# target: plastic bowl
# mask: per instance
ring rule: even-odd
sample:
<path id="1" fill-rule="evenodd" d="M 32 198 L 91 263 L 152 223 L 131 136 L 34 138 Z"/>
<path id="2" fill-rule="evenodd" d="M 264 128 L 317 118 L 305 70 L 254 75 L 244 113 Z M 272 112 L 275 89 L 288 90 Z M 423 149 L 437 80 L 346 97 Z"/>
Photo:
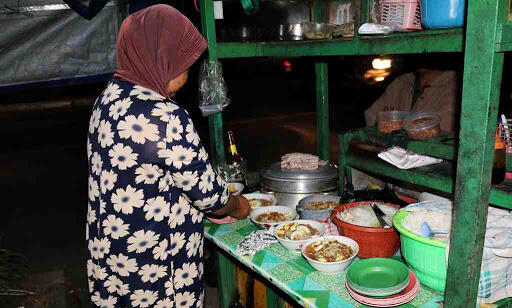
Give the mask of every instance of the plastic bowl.
<path id="1" fill-rule="evenodd" d="M 321 232 L 314 237 L 322 236 L 325 232 L 325 225 L 316 221 L 312 220 L 293 220 L 295 221 L 282 223 L 277 226 L 274 231 L 274 234 L 280 243 L 286 248 L 290 250 L 299 252 L 302 247 L 304 243 L 308 242 L 311 239 L 299 240 L 292 240 L 284 238 L 277 236 L 277 232 L 281 229 L 286 225 L 295 222 L 301 224 L 308 224 Z"/>
<path id="2" fill-rule="evenodd" d="M 245 187 L 246 186 L 240 183 L 236 183 L 236 182 L 234 183 L 227 183 L 228 188 L 229 192 L 233 195 L 240 195 L 243 190 Z"/>
<path id="3" fill-rule="evenodd" d="M 317 194 L 310 196 L 306 197 L 300 200 L 298 205 L 297 205 L 296 209 L 299 214 L 301 219 L 312 220 L 317 221 L 321 221 L 329 218 L 333 209 L 333 208 L 328 209 L 324 210 L 317 210 L 307 209 L 306 206 L 310 203 L 316 201 L 320 202 L 325 201 L 333 201 L 339 204 L 340 196 L 334 195 Z"/>
<path id="4" fill-rule="evenodd" d="M 266 207 L 261 205 L 256 205 L 254 201 L 251 201 L 251 199 L 262 199 L 266 200 L 271 201 L 271 205 L 269 206 L 274 206 L 277 204 L 277 200 L 273 195 L 260 193 L 251 193 L 247 194 L 243 194 L 242 196 L 249 200 L 250 205 L 252 209 L 260 208 L 261 207 Z"/>
<path id="5" fill-rule="evenodd" d="M 422 284 L 441 292 L 444 292 L 446 279 L 447 270 L 445 258 L 445 251 L 447 243 L 437 240 L 433 240 L 420 236 L 405 228 L 402 224 L 403 219 L 410 213 L 406 211 L 398 211 L 393 217 L 393 225 L 400 234 L 401 246 L 401 254 L 409 266 L 414 272 Z"/>
<path id="6" fill-rule="evenodd" d="M 439 135 L 441 131 L 440 126 L 440 114 L 433 112 L 424 112 L 420 113 L 414 113 L 409 116 L 405 119 L 404 128 L 407 132 L 409 138 L 419 140 L 426 140 Z"/>
<path id="7" fill-rule="evenodd" d="M 359 250 L 359 246 L 357 242 L 350 238 L 343 236 L 330 235 L 328 236 L 316 237 L 304 243 L 301 249 L 302 254 L 304 257 L 310 264 L 313 268 L 320 272 L 333 273 L 343 272 L 350 265 L 354 259 L 358 254 Z M 310 258 L 306 255 L 306 248 L 317 241 L 327 239 L 335 239 L 343 244 L 351 246 L 354 252 L 354 253 L 350 258 L 343 260 L 335 262 L 323 262 L 314 260 Z"/>
<path id="8" fill-rule="evenodd" d="M 351 208 L 371 203 L 376 201 L 363 201 L 357 202 L 343 204 L 334 209 L 331 214 L 331 220 L 337 227 L 339 234 L 353 239 L 360 245 L 359 258 L 376 258 L 374 257 L 387 258 L 392 256 L 397 252 L 400 245 L 400 240 L 399 233 L 393 228 L 369 227 L 360 226 L 345 222 L 337 218 L 337 214 Z M 387 203 L 380 203 L 379 203 L 399 209 L 398 205 Z"/>
<path id="9" fill-rule="evenodd" d="M 385 133 L 390 133 L 394 131 L 400 130 L 404 128 L 404 122 L 405 118 L 411 115 L 411 113 L 406 111 L 385 111 L 377 113 L 377 118 L 378 128 L 380 132 Z"/>
<path id="10" fill-rule="evenodd" d="M 249 216 L 250 220 L 258 227 L 262 229 L 268 229 L 276 226 L 284 222 L 289 222 L 295 219 L 298 215 L 296 211 L 293 208 L 284 206 L 268 206 L 266 207 L 262 207 L 256 208 L 252 210 Z M 267 222 L 269 223 L 261 223 L 256 220 L 258 216 L 268 212 L 279 212 L 290 217 L 290 219 L 273 223 Z"/>

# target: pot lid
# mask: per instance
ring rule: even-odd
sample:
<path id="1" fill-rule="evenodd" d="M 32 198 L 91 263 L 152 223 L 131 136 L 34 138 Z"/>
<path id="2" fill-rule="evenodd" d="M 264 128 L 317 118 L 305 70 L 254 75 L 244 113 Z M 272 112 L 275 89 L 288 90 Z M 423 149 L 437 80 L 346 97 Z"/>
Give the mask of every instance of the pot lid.
<path id="1" fill-rule="evenodd" d="M 262 169 L 260 172 L 260 176 L 264 178 L 278 180 L 322 180 L 336 178 L 338 177 L 338 172 L 337 167 L 330 164 L 325 165 L 318 168 L 314 170 L 290 169 L 282 169 L 280 162 L 271 164 L 269 168 Z"/>

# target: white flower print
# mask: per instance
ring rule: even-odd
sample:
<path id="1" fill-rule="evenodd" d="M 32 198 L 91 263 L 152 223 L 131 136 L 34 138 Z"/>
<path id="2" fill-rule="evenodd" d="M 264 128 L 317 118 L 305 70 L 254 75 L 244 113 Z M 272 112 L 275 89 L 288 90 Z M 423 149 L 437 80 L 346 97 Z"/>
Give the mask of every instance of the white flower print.
<path id="1" fill-rule="evenodd" d="M 159 139 L 158 132 L 158 128 L 156 124 L 151 124 L 149 119 L 145 118 L 143 114 L 139 114 L 137 118 L 133 115 L 126 116 L 124 120 L 119 121 L 117 128 L 119 132 L 119 137 L 126 139 L 130 138 L 134 143 L 144 144 L 147 139 L 151 141 L 156 141 Z"/>
<path id="2" fill-rule="evenodd" d="M 94 274 L 94 265 L 96 265 L 92 262 L 93 261 L 89 259 L 87 262 L 87 273 L 88 277 L 92 277 Z"/>
<path id="3" fill-rule="evenodd" d="M 166 295 L 168 296 L 172 296 L 174 293 L 174 288 L 172 280 L 170 280 L 166 282 L 164 286 L 166 289 Z"/>
<path id="4" fill-rule="evenodd" d="M 107 238 L 103 238 L 100 240 L 99 240 L 95 238 L 95 241 L 98 240 L 97 244 L 98 250 L 98 258 L 100 259 L 110 252 L 110 247 L 111 243 L 110 242 Z"/>
<path id="5" fill-rule="evenodd" d="M 115 308 L 115 304 L 117 303 L 117 297 L 114 297 L 109 295 L 108 299 L 101 299 L 100 302 L 99 306 L 102 308 Z"/>
<path id="6" fill-rule="evenodd" d="M 145 264 L 147 265 L 142 266 L 139 271 L 138 273 L 141 277 L 142 282 L 146 282 L 150 281 L 152 283 L 156 282 L 159 279 L 167 275 L 167 267 L 165 266 L 161 266 L 154 264 L 150 264 L 152 265 Z"/>
<path id="7" fill-rule="evenodd" d="M 138 190 L 128 185 L 125 190 L 118 188 L 115 193 L 113 193 L 111 197 L 111 201 L 115 210 L 119 212 L 120 211 L 125 214 L 133 214 L 133 208 L 141 208 L 144 204 L 144 197 L 142 189 Z"/>
<path id="8" fill-rule="evenodd" d="M 200 208 L 204 209 L 218 201 L 219 196 L 217 195 L 212 195 L 214 196 L 204 198 L 204 199 L 194 201 L 194 205 Z"/>
<path id="9" fill-rule="evenodd" d="M 92 146 L 90 142 L 89 138 L 87 138 L 87 156 L 89 160 L 92 154 Z"/>
<path id="10" fill-rule="evenodd" d="M 159 260 L 158 259 L 162 260 L 166 260 L 170 251 L 169 247 L 168 246 L 168 241 L 167 239 L 163 239 L 158 245 L 153 248 L 153 256 L 155 260 Z"/>
<path id="11" fill-rule="evenodd" d="M 147 139 L 151 141 L 156 141 L 159 139 L 158 132 L 158 128 L 156 124 L 151 124 L 149 119 L 145 118 L 143 114 L 139 114 L 139 116 L 129 115 L 124 118 L 125 119 L 118 122 L 117 128 L 119 132 L 119 137 L 126 139 L 132 138 L 131 139 L 134 143 L 144 144 Z"/>
<path id="12" fill-rule="evenodd" d="M 101 157 L 98 152 L 94 152 L 92 156 L 91 163 L 91 169 L 95 174 L 99 175 L 102 169 L 103 161 L 102 163 Z"/>
<path id="13" fill-rule="evenodd" d="M 115 292 L 122 296 L 123 295 L 125 295 L 129 293 L 129 288 L 128 284 L 123 284 L 123 283 L 119 278 L 114 275 L 112 275 L 108 277 L 108 278 L 104 283 L 104 285 L 107 289 L 109 293 L 113 293 Z"/>
<path id="14" fill-rule="evenodd" d="M 166 171 L 166 172 L 165 176 L 160 179 L 159 184 L 159 192 L 165 192 L 169 190 L 169 186 L 174 183 L 174 182 L 171 175 L 169 171 Z"/>
<path id="15" fill-rule="evenodd" d="M 197 223 L 202 222 L 203 216 L 202 212 L 199 211 L 193 207 L 190 208 L 191 219 L 193 223 Z"/>
<path id="16" fill-rule="evenodd" d="M 127 248 L 128 252 L 132 252 L 141 253 L 152 247 L 157 244 L 159 239 L 160 235 L 150 230 L 146 232 L 143 230 L 139 230 L 134 233 L 133 236 L 129 237 L 127 243 L 130 244 Z"/>
<path id="17" fill-rule="evenodd" d="M 106 204 L 101 198 L 100 200 L 100 214 L 104 214 L 106 212 L 105 208 L 106 210 Z"/>
<path id="18" fill-rule="evenodd" d="M 213 182 L 215 178 L 215 174 L 211 166 L 211 165 L 208 164 L 205 171 L 201 176 L 201 180 L 199 183 L 199 188 L 203 194 L 204 193 L 205 193 L 212 190 L 213 188 Z"/>
<path id="19" fill-rule="evenodd" d="M 97 108 L 93 110 L 89 123 L 89 133 L 92 134 L 93 134 L 95 129 L 99 126 L 99 123 L 101 115 L 101 110 L 98 108 Z"/>
<path id="20" fill-rule="evenodd" d="M 115 173 L 111 170 L 107 171 L 108 170 L 104 170 L 101 172 L 100 179 L 100 188 L 102 193 L 105 194 L 107 190 L 109 190 L 113 189 L 115 182 L 116 184 L 117 178 L 117 174 Z"/>
<path id="21" fill-rule="evenodd" d="M 114 140 L 113 141 L 114 133 L 111 129 L 111 125 L 108 121 L 102 120 L 100 123 L 98 130 L 98 141 L 100 144 L 102 148 L 104 148 L 113 144 Z"/>
<path id="22" fill-rule="evenodd" d="M 157 152 L 159 158 L 165 158 L 165 163 L 168 165 L 172 165 L 178 169 L 181 169 L 185 165 L 190 165 L 192 161 L 197 155 L 191 148 L 186 148 L 180 145 L 175 145 L 177 146 L 172 146 L 172 149 L 162 149 Z"/>
<path id="23" fill-rule="evenodd" d="M 199 137 L 197 133 L 191 120 L 190 118 L 189 121 L 189 122 L 186 128 L 187 133 L 186 138 L 188 142 L 196 146 L 198 146 L 200 141 Z"/>
<path id="24" fill-rule="evenodd" d="M 170 143 L 174 141 L 178 141 L 182 139 L 181 133 L 183 133 L 183 128 L 181 124 L 181 122 L 178 116 L 172 115 L 171 117 L 170 115 L 169 123 L 167 123 L 166 128 L 166 142 Z"/>
<path id="25" fill-rule="evenodd" d="M 93 278 L 97 279 L 98 280 L 104 280 L 107 276 L 106 269 L 96 264 L 94 264 L 93 269 Z"/>
<path id="26" fill-rule="evenodd" d="M 144 182 L 144 184 L 154 184 L 163 173 L 163 172 L 157 165 L 147 164 L 142 164 L 142 166 L 136 169 L 135 174 L 137 174 L 137 176 L 135 180 L 137 184 Z"/>
<path id="27" fill-rule="evenodd" d="M 96 222 L 96 211 L 92 209 L 92 208 L 89 202 L 88 206 L 87 217 L 87 221 L 89 224 L 94 222 L 95 220 Z"/>
<path id="28" fill-rule="evenodd" d="M 185 286 L 189 286 L 192 285 L 194 278 L 198 277 L 197 267 L 195 263 L 184 263 L 182 268 L 177 268 L 175 271 L 174 275 L 174 279 L 175 289 L 177 290 Z"/>
<path id="29" fill-rule="evenodd" d="M 109 266 L 112 272 L 117 273 L 121 276 L 126 277 L 131 273 L 137 272 L 138 270 L 136 259 L 130 259 L 126 256 L 121 253 L 117 257 L 116 255 L 112 255 L 108 257 L 106 262 Z"/>
<path id="30" fill-rule="evenodd" d="M 131 105 L 133 103 L 130 98 L 124 98 L 126 99 L 116 101 L 114 104 L 109 107 L 109 116 L 113 118 L 114 120 L 118 120 L 118 118 L 124 116 Z"/>
<path id="31" fill-rule="evenodd" d="M 189 214 L 190 208 L 190 207 L 188 203 L 184 197 L 180 196 L 178 202 L 173 205 L 169 216 L 169 225 L 173 228 L 184 223 L 185 219 L 185 215 Z"/>
<path id="32" fill-rule="evenodd" d="M 187 256 L 190 257 L 194 256 L 196 255 L 199 248 L 200 248 L 201 242 L 201 236 L 198 232 L 194 233 L 189 237 L 186 247 L 187 251 Z"/>
<path id="33" fill-rule="evenodd" d="M 165 202 L 164 198 L 161 196 L 157 196 L 156 198 L 152 198 L 148 199 L 143 209 L 146 212 L 145 219 L 148 220 L 154 219 L 156 221 L 163 221 L 164 217 L 168 217 L 170 212 L 170 207 L 169 203 Z"/>
<path id="34" fill-rule="evenodd" d="M 141 86 L 135 85 L 133 90 L 130 91 L 129 95 L 132 96 L 137 96 L 138 99 L 146 101 L 147 100 L 157 101 L 161 101 L 165 99 L 164 97 L 157 93 L 151 90 Z"/>
<path id="35" fill-rule="evenodd" d="M 158 297 L 158 291 L 153 292 L 148 290 L 146 291 L 139 289 L 140 290 L 135 290 L 130 296 L 131 301 L 132 299 L 132 307 L 136 307 L 139 306 L 142 308 L 152 306 L 157 299 Z"/>
<path id="36" fill-rule="evenodd" d="M 173 174 L 173 178 L 177 187 L 182 189 L 184 191 L 189 191 L 193 188 L 192 187 L 196 185 L 199 179 L 197 173 L 197 171 L 191 172 L 193 171 L 186 171 L 182 173 L 176 172 L 178 173 Z"/>
<path id="37" fill-rule="evenodd" d="M 203 161 L 207 161 L 208 159 L 208 155 L 205 149 L 203 148 L 205 147 L 200 147 L 199 151 L 198 158 L 199 159 Z"/>
<path id="38" fill-rule="evenodd" d="M 226 204 L 229 198 L 230 194 L 227 188 L 227 185 L 226 188 L 223 192 L 221 196 L 221 202 L 222 204 Z"/>
<path id="39" fill-rule="evenodd" d="M 89 293 L 93 293 L 94 289 L 94 281 L 93 281 L 89 279 L 88 278 L 88 283 Z"/>
<path id="40" fill-rule="evenodd" d="M 181 248 L 185 245 L 185 234 L 183 233 L 178 232 L 176 233 L 171 234 L 170 241 L 171 255 L 174 256 L 178 253 Z"/>
<path id="41" fill-rule="evenodd" d="M 122 92 L 122 88 L 121 90 L 118 85 L 113 83 L 109 83 L 107 87 L 103 93 L 102 101 L 102 104 L 107 104 L 119 98 L 119 96 Z"/>
<path id="42" fill-rule="evenodd" d="M 104 233 L 107 237 L 109 235 L 114 239 L 118 239 L 123 237 L 129 234 L 128 229 L 129 231 L 129 224 L 124 224 L 124 221 L 120 218 L 119 218 L 114 215 L 108 215 L 107 219 L 103 220 L 102 224 L 104 228 Z"/>
<path id="43" fill-rule="evenodd" d="M 204 263 L 202 262 L 200 262 L 198 266 L 198 276 L 201 280 L 202 275 L 203 277 L 204 269 Z"/>
<path id="44" fill-rule="evenodd" d="M 90 175 L 89 178 L 88 183 L 89 181 L 88 190 L 89 201 L 94 201 L 96 197 L 99 197 L 99 191 L 98 184 Z"/>
<path id="45" fill-rule="evenodd" d="M 175 303 L 168 298 L 163 298 L 165 299 L 160 300 L 156 303 L 155 308 L 173 308 Z M 200 307 L 202 306 L 197 306 Z"/>
<path id="46" fill-rule="evenodd" d="M 110 149 L 108 154 L 111 158 L 111 164 L 113 167 L 117 167 L 121 170 L 125 170 L 130 167 L 134 166 L 138 157 L 138 153 L 133 153 L 131 146 L 125 146 L 121 143 L 114 145 L 113 149 Z"/>
<path id="47" fill-rule="evenodd" d="M 195 298 L 195 294 L 190 292 L 184 292 L 182 293 L 177 293 L 175 296 L 175 302 L 176 308 L 188 308 L 192 306 L 196 300 Z"/>
<path id="48" fill-rule="evenodd" d="M 196 307 L 203 307 L 203 304 L 202 304 L 204 301 L 204 289 L 201 293 L 199 298 L 196 303 Z"/>
<path id="49" fill-rule="evenodd" d="M 171 103 L 159 103 L 155 104 L 155 108 L 152 109 L 152 113 L 151 113 L 153 116 L 160 117 L 160 120 L 165 122 L 169 122 L 170 117 L 173 113 L 174 111 L 178 109 L 178 105 Z"/>
<path id="50" fill-rule="evenodd" d="M 99 306 L 101 299 L 101 297 L 99 291 L 95 291 L 93 295 L 91 295 L 91 301 L 95 304 Z"/>

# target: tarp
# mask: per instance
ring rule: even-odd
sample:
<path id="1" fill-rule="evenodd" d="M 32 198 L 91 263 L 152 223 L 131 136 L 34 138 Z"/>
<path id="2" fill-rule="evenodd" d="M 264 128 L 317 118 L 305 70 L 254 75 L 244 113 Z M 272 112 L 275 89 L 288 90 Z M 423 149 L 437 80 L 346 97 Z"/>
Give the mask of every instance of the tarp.
<path id="1" fill-rule="evenodd" d="M 91 20 L 85 20 L 61 1 L 51 0 L 2 0 L 7 4 L 0 4 L 0 88 L 10 86 L 87 77 L 107 76 L 114 71 L 116 66 L 115 53 L 115 44 L 120 24 L 122 19 L 120 7 L 115 2 L 111 1 Z"/>

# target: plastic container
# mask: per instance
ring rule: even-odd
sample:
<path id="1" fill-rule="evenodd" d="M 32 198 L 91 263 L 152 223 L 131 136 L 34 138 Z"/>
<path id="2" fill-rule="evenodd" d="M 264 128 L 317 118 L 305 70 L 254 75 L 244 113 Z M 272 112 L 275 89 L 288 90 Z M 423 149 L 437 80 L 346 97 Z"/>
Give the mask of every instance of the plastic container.
<path id="1" fill-rule="evenodd" d="M 464 23 L 464 19 L 466 0 L 421 0 L 421 19 L 423 27 L 429 29 L 443 28 L 462 27 Z"/>
<path id="2" fill-rule="evenodd" d="M 336 202 L 339 206 L 340 196 L 335 195 L 331 195 L 317 194 L 315 195 L 309 196 L 300 200 L 298 206 L 297 204 L 296 210 L 299 214 L 301 219 L 312 220 L 320 222 L 321 221 L 329 218 L 332 212 L 335 207 L 327 209 L 321 210 L 315 210 L 306 208 L 307 205 L 312 202 Z"/>
<path id="3" fill-rule="evenodd" d="M 331 220 L 337 227 L 339 234 L 354 239 L 359 245 L 359 258 L 372 258 L 376 257 L 387 258 L 392 256 L 397 252 L 400 245 L 400 240 L 398 232 L 393 228 L 369 227 L 365 227 L 352 224 L 343 221 L 337 218 L 337 213 L 342 212 L 350 208 L 359 206 L 373 202 L 374 201 L 363 201 L 357 202 L 343 204 L 333 210 L 331 214 Z M 386 203 L 382 203 L 386 205 L 394 207 L 398 209 L 401 208 L 397 205 Z"/>
<path id="4" fill-rule="evenodd" d="M 445 252 L 447 243 L 437 240 L 433 240 L 423 237 L 412 232 L 407 229 L 402 225 L 402 220 L 410 213 L 406 211 L 398 211 L 393 218 L 393 225 L 400 234 L 401 250 L 401 254 L 409 266 L 414 272 L 422 284 L 441 292 L 444 292 L 447 272 Z"/>
<path id="5" fill-rule="evenodd" d="M 412 114 L 410 112 L 402 111 L 391 111 L 387 112 L 378 112 L 377 117 L 378 128 L 380 132 L 385 133 L 390 133 L 394 131 L 400 130 L 404 128 L 404 119 Z"/>
<path id="6" fill-rule="evenodd" d="M 396 27 L 407 30 L 422 30 L 421 21 L 421 13 L 420 0 L 383 0 L 381 4 L 381 24 L 388 25 Z"/>
<path id="7" fill-rule="evenodd" d="M 441 130 L 440 127 L 440 117 L 439 113 L 431 113 L 423 112 L 421 113 L 414 113 L 407 117 L 404 122 L 405 122 L 404 127 L 407 132 L 410 139 L 425 140 L 439 135 Z"/>

